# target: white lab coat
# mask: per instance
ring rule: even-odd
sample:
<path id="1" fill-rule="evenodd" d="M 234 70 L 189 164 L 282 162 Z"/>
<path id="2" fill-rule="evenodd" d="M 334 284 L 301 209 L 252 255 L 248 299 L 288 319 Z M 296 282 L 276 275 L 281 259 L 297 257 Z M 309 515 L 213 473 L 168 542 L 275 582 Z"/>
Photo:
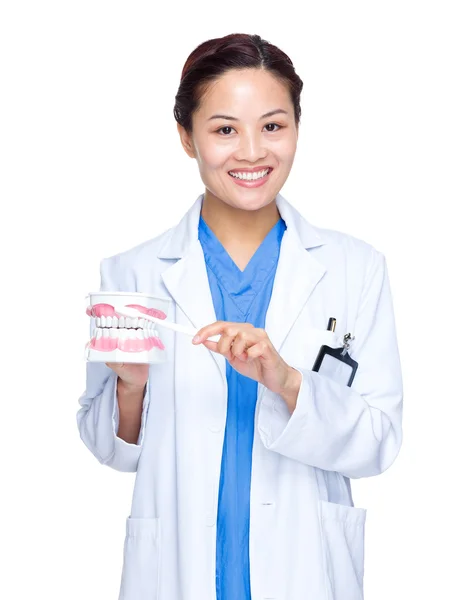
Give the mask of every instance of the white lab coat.
<path id="1" fill-rule="evenodd" d="M 281 397 L 259 384 L 255 420 L 250 507 L 250 571 L 252 600 L 361 600 L 363 595 L 364 530 L 366 511 L 353 506 L 349 479 L 378 475 L 394 462 L 401 445 L 402 383 L 391 295 L 384 256 L 368 244 L 343 233 L 313 227 L 279 194 L 276 205 L 287 224 L 265 326 L 270 339 L 283 358 L 302 373 L 303 379 L 292 417 Z M 102 363 L 87 363 L 87 389 L 80 399 L 78 425 L 82 440 L 100 462 L 120 471 L 137 472 L 130 516 L 126 520 L 123 572 L 120 590 L 120 600 L 212 600 L 215 596 L 216 523 L 221 457 L 226 418 L 227 392 L 225 358 L 191 342 L 187 336 L 162 329 L 161 335 L 170 358 L 166 363 L 151 366 L 143 407 L 142 426 L 137 446 L 117 438 L 116 374 Z M 170 318 L 182 324 L 199 328 L 216 320 L 203 254 L 198 237 L 198 222 L 203 198 L 202 194 L 178 225 L 154 239 L 101 262 L 101 290 L 139 291 L 172 298 Z M 336 343 L 347 331 L 356 336 L 350 353 L 360 364 L 351 389 L 311 370 L 322 343 Z M 330 316 L 338 320 L 335 335 L 325 330 Z"/>

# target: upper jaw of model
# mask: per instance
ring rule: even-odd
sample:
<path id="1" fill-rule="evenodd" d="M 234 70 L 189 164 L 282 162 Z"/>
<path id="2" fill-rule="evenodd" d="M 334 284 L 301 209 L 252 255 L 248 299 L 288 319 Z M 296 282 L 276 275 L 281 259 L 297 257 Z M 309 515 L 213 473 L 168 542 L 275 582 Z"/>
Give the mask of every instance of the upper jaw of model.
<path id="1" fill-rule="evenodd" d="M 168 307 L 168 299 L 154 297 L 139 293 L 101 292 L 89 294 L 90 303 L 86 310 L 87 315 L 93 319 L 94 329 L 91 325 L 91 338 L 86 348 L 86 357 L 88 361 L 97 362 L 122 362 L 151 363 L 163 361 L 165 348 L 159 336 L 159 327 L 145 318 L 132 318 L 123 316 L 116 311 L 114 307 L 126 306 L 136 309 L 145 315 L 165 320 Z"/>

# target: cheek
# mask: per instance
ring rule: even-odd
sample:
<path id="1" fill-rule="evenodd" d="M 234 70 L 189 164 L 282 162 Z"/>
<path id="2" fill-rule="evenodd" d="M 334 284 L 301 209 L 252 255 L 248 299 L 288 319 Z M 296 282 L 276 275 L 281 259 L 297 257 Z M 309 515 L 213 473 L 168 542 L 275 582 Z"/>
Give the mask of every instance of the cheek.
<path id="1" fill-rule="evenodd" d="M 279 150 L 275 153 L 281 166 L 285 170 L 290 170 L 293 164 L 296 152 L 296 148 L 295 144 L 290 143 L 280 147 Z"/>
<path id="2" fill-rule="evenodd" d="M 216 170 L 222 168 L 231 155 L 231 151 L 229 147 L 222 146 L 215 144 L 208 144 L 199 148 L 198 154 L 199 160 L 203 169 Z"/>

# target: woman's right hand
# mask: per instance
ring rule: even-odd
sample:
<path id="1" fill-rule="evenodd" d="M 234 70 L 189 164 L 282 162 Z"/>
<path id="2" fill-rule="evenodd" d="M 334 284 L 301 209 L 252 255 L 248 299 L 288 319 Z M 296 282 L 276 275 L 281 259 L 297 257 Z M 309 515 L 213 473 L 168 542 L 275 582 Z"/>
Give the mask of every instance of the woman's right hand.
<path id="1" fill-rule="evenodd" d="M 105 363 L 109 368 L 113 370 L 126 385 L 131 388 L 143 389 L 148 381 L 149 373 L 149 364 L 125 363 Z"/>

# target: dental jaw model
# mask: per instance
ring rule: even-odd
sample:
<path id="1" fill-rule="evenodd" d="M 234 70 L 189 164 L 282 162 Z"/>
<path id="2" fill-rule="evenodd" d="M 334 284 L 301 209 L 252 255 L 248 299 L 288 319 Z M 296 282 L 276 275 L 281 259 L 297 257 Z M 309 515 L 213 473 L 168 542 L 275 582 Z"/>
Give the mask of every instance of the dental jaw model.
<path id="1" fill-rule="evenodd" d="M 166 319 L 169 306 L 169 299 L 156 297 L 136 292 L 98 292 L 88 294 L 89 302 L 86 312 L 91 319 L 91 331 L 92 337 L 86 346 L 85 357 L 88 362 L 102 362 L 139 363 L 150 364 L 163 362 L 167 359 L 164 345 L 160 337 L 159 327 L 145 318 L 137 317 L 133 318 L 122 315 L 114 308 L 124 306 L 136 309 L 141 313 L 160 319 Z"/>

